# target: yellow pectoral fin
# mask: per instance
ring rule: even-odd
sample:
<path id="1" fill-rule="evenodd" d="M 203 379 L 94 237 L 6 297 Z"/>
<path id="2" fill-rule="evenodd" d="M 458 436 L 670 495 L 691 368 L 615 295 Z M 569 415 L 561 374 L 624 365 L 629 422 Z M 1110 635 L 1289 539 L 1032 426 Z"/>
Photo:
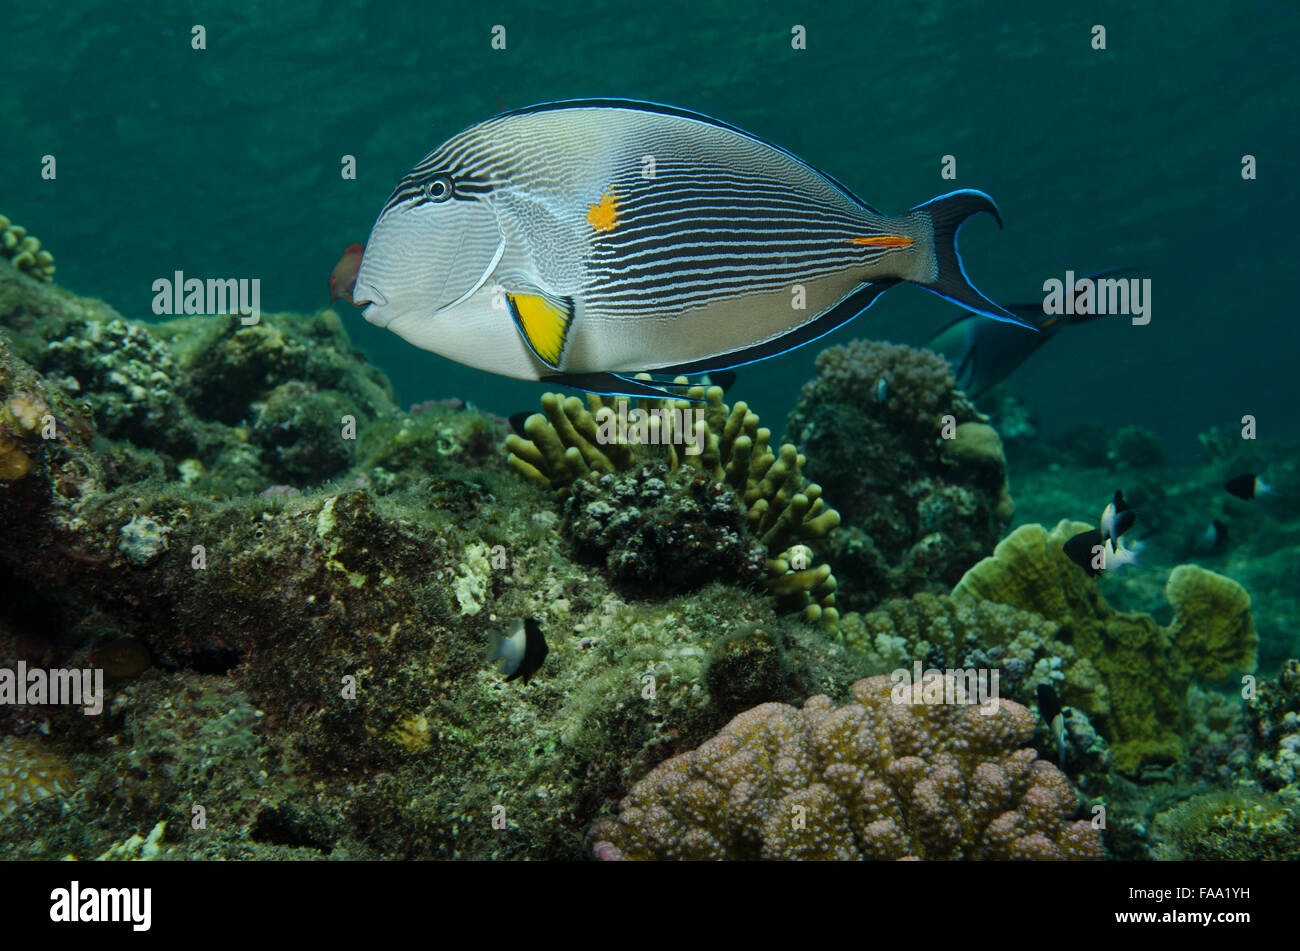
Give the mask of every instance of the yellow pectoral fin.
<path id="1" fill-rule="evenodd" d="M 573 303 L 571 299 L 528 294 L 506 294 L 513 319 L 527 343 L 540 360 L 553 368 L 557 368 L 566 343 L 568 330 L 573 317 Z"/>

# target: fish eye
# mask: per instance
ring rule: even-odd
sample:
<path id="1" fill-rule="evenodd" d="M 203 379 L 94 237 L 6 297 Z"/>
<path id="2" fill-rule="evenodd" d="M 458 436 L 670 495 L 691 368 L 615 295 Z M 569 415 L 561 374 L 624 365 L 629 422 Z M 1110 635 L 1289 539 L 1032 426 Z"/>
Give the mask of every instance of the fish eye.
<path id="1" fill-rule="evenodd" d="M 451 196 L 452 192 L 452 184 L 450 180 L 444 176 L 438 176 L 425 183 L 424 190 L 428 198 L 436 202 L 440 202 L 445 200 Z"/>

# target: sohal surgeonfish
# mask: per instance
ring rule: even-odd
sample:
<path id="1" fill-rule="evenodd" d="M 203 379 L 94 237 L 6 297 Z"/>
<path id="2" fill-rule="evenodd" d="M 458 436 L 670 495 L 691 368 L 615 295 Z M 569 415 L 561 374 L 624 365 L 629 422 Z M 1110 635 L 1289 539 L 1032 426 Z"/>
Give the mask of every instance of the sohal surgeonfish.
<path id="1" fill-rule="evenodd" d="M 659 396 L 662 390 L 620 376 L 644 371 L 686 375 L 714 372 L 765 358 L 815 340 L 862 312 L 887 288 L 904 281 L 918 284 L 985 317 L 1022 324 L 1027 321 L 987 299 L 965 277 L 955 240 L 963 220 L 980 211 L 1002 220 L 992 198 L 975 189 L 954 190 L 893 218 L 875 210 L 839 183 L 786 151 L 722 122 L 671 107 L 623 100 L 589 100 L 544 104 L 496 116 L 462 131 L 422 160 L 403 178 L 377 217 L 355 279 L 343 287 L 372 323 L 390 329 L 413 344 L 472 367 L 519 379 L 552 381 L 585 390 Z"/>
<path id="2" fill-rule="evenodd" d="M 957 385 L 971 397 L 977 397 L 1007 377 L 1040 347 L 1066 326 L 1087 322 L 1105 315 L 1080 313 L 1067 320 L 1058 315 L 1044 315 L 1043 303 L 1013 304 L 1006 308 L 1021 318 L 1022 324 L 986 320 L 978 311 L 958 317 L 943 328 L 926 343 L 925 347 L 944 356 L 952 364 Z M 1114 268 L 1094 273 L 1080 280 L 1094 281 L 1103 277 L 1134 270 L 1130 268 Z M 1076 307 L 1082 292 L 1077 281 L 1075 292 Z"/>

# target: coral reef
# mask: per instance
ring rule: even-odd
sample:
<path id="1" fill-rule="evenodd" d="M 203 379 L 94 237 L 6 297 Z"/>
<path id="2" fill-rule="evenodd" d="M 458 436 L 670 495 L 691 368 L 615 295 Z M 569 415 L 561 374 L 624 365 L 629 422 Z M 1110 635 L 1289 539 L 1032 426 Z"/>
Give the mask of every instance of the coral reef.
<path id="1" fill-rule="evenodd" d="M 28 235 L 25 228 L 12 224 L 6 216 L 0 214 L 0 256 L 7 258 L 14 267 L 40 281 L 52 281 L 55 270 L 54 260 L 51 252 L 42 249 L 40 241 L 33 236 Z"/>
<path id="2" fill-rule="evenodd" d="M 1042 525 L 1022 525 L 999 544 L 993 555 L 972 568 L 953 591 L 953 600 L 993 601 L 1037 614 L 1059 625 L 1057 639 L 1072 650 L 1073 657 L 1063 657 L 1062 701 L 1086 711 L 1112 747 L 1116 769 L 1130 773 L 1144 766 L 1177 762 L 1183 750 L 1182 729 L 1185 696 L 1193 680 L 1220 681 L 1232 674 L 1254 671 L 1258 641 L 1247 593 L 1233 580 L 1190 564 L 1172 570 L 1164 591 L 1174 614 L 1171 624 L 1162 627 L 1151 616 L 1116 611 L 1103 598 L 1099 585 L 1069 560 L 1061 548 L 1067 538 L 1092 526 L 1063 519 L 1050 533 Z"/>
<path id="3" fill-rule="evenodd" d="M 1049 859 L 1095 859 L 1104 856 L 1100 839 L 1088 821 L 1070 821 L 1078 803 L 1064 775 L 1022 745 L 1034 731 L 1034 715 L 1015 702 L 1002 702 L 991 716 L 972 705 L 924 703 L 922 684 L 909 685 L 896 701 L 889 677 L 859 679 L 849 704 L 836 709 L 827 696 L 814 696 L 800 708 L 770 702 L 735 717 L 719 735 L 695 750 L 661 764 L 633 788 L 616 820 L 600 822 L 589 835 L 595 857 L 606 859 Z M 947 676 L 944 688 L 960 695 L 961 686 Z"/>
<path id="4" fill-rule="evenodd" d="M 865 612 L 888 598 L 923 592 L 945 593 L 965 570 L 992 550 L 1014 511 L 1008 487 L 1005 461 L 997 434 L 957 388 L 948 363 L 934 353 L 891 344 L 855 341 L 823 351 L 817 358 L 818 376 L 806 384 L 787 424 L 787 434 L 808 458 L 807 471 L 837 503 L 844 522 L 825 547 L 840 576 L 841 607 Z"/>
<path id="5" fill-rule="evenodd" d="M 656 460 L 668 474 L 691 469 L 703 478 L 677 481 L 715 499 L 728 490 L 743 506 L 749 532 L 763 545 L 766 585 L 783 613 L 801 613 L 831 629 L 837 624 L 836 583 L 828 565 L 812 566 L 812 543 L 822 543 L 840 521 L 839 513 L 824 504 L 821 487 L 803 478 L 804 456 L 787 443 L 775 454 L 768 446 L 770 433 L 742 401 L 727 407 L 720 387 L 689 386 L 685 377 L 676 379 L 687 399 L 640 399 L 634 409 L 627 398 L 589 395 L 586 406 L 577 398 L 545 393 L 541 400 L 543 411 L 524 420 L 524 436 L 510 435 L 506 442 L 510 469 L 561 498 L 576 495 L 587 517 L 575 519 L 573 503 L 568 505 L 570 527 L 578 526 L 580 547 L 590 548 L 589 538 L 601 537 L 599 548 L 642 547 L 640 539 L 681 535 L 673 526 L 682 517 L 661 515 L 678 504 L 668 499 L 614 513 L 615 508 L 628 505 L 627 480 L 609 477 L 633 469 L 648 459 Z M 752 556 L 752 541 L 743 531 L 725 547 L 722 564 L 744 563 Z M 632 560 L 654 573 L 644 558 Z M 692 424 L 690 413 L 702 414 Z M 693 438 L 697 451 L 687 448 Z"/>
<path id="6" fill-rule="evenodd" d="M 353 351 L 334 315 L 266 315 L 251 329 L 228 317 L 188 318 L 156 325 L 133 321 L 51 284 L 20 280 L 0 261 L 0 403 L 4 436 L 28 458 L 25 476 L 0 484 L 0 667 L 22 659 L 71 668 L 101 662 L 111 670 L 105 713 L 95 718 L 65 707 L 0 707 L 0 734 L 28 737 L 48 728 L 43 747 L 76 770 L 76 794 L 17 812 L 0 825 L 0 859 L 99 855 L 165 823 L 159 847 L 168 858 L 576 858 L 584 854 L 582 831 L 656 763 L 698 744 L 756 701 L 789 702 L 852 682 L 848 653 L 813 626 L 778 616 L 753 587 L 733 575 L 680 596 L 636 597 L 575 555 L 553 495 L 512 473 L 500 448 L 505 431 L 499 420 L 457 402 L 396 410 L 387 383 Z M 87 367 L 104 357 L 131 382 L 147 360 L 168 358 L 168 397 L 194 421 L 192 448 L 141 422 L 137 408 L 102 399 L 93 427 L 80 407 L 91 395 L 70 383 L 76 346 L 49 353 L 45 343 L 94 334 L 92 325 L 129 346 L 86 349 Z M 702 488 L 699 559 L 712 558 L 727 534 L 743 528 L 741 552 L 764 578 L 772 567 L 749 553 L 761 540 L 749 526 L 754 503 L 685 458 L 671 471 L 666 453 L 609 474 L 636 482 L 641 466 L 662 467 L 664 485 Z M 490 637 L 524 616 L 537 617 L 551 647 L 545 666 L 527 683 L 506 683 L 485 659 Z M 804 497 L 798 459 L 769 454 L 767 497 L 780 511 L 766 528 L 795 562 L 798 524 L 778 516 Z M 321 440 L 347 438 L 335 415 L 345 404 L 357 425 L 345 466 L 322 485 L 311 482 Z M 293 414 L 288 393 L 328 395 L 329 426 Z M 828 528 L 832 519 L 814 491 L 804 514 Z M 36 414 L 54 420 L 51 438 L 28 430 Z M 286 421 L 294 437 L 281 443 L 272 436 Z M 207 828 L 193 827 L 195 806 L 205 809 Z"/>

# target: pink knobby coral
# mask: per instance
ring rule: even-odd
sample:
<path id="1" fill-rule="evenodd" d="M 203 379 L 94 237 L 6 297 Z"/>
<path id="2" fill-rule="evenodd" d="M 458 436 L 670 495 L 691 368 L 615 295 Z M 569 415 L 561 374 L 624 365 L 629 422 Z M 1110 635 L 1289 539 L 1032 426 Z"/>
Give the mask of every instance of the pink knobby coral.
<path id="1" fill-rule="evenodd" d="M 837 709 L 825 695 L 811 697 L 801 708 L 769 702 L 738 715 L 721 733 L 695 750 L 661 763 L 632 789 L 618 818 L 600 823 L 591 832 L 592 854 L 601 859 L 1100 859 L 1105 855 L 1099 835 L 1087 821 L 1070 821 L 1078 803 L 1066 776 L 1023 745 L 1034 731 L 1035 717 L 1025 706 L 1002 699 L 988 716 L 977 705 L 923 703 L 922 685 L 905 686 L 897 703 L 889 677 L 877 676 L 855 682 L 850 703 Z M 943 684 L 960 694 L 961 685 L 948 675 Z"/>

